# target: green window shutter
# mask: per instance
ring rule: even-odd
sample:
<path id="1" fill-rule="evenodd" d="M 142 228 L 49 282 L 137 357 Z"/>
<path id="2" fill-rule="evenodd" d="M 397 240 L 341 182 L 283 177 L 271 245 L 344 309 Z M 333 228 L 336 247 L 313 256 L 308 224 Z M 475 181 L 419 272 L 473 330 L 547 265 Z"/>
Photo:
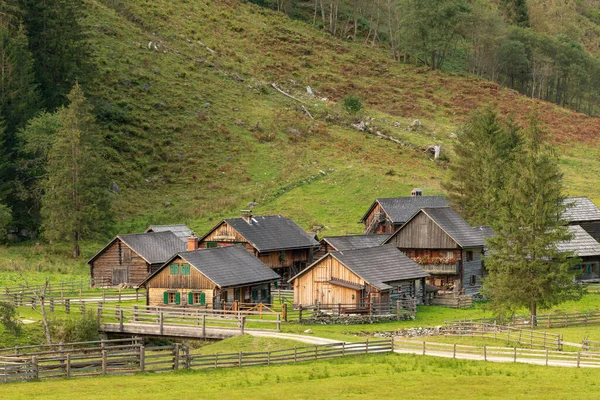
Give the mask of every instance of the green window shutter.
<path id="1" fill-rule="evenodd" d="M 169 300 L 169 294 L 168 292 L 164 292 L 164 304 L 168 304 Z"/>
<path id="2" fill-rule="evenodd" d="M 278 281 L 275 281 L 274 284 L 274 288 L 277 289 L 278 287 Z"/>
<path id="3" fill-rule="evenodd" d="M 205 297 L 205 293 L 203 292 L 201 292 L 200 295 L 200 303 L 201 305 L 205 305 L 206 303 Z"/>
<path id="4" fill-rule="evenodd" d="M 170 264 L 170 273 L 171 275 L 175 275 L 179 274 L 179 265 L 177 264 Z"/>
<path id="5" fill-rule="evenodd" d="M 253 300 L 257 300 L 258 298 L 258 290 L 254 289 L 253 291 L 252 289 L 252 298 Z"/>
<path id="6" fill-rule="evenodd" d="M 188 304 L 193 304 L 194 293 L 190 292 L 188 294 Z"/>
<path id="7" fill-rule="evenodd" d="M 216 242 L 206 242 L 206 248 L 214 248 L 218 247 L 218 243 Z"/>
<path id="8" fill-rule="evenodd" d="M 181 302 L 181 296 L 180 292 L 176 292 L 175 297 L 175 302 L 176 304 L 180 304 Z"/>
<path id="9" fill-rule="evenodd" d="M 181 274 L 184 275 L 190 275 L 190 265 L 188 264 L 182 264 L 181 267 Z"/>

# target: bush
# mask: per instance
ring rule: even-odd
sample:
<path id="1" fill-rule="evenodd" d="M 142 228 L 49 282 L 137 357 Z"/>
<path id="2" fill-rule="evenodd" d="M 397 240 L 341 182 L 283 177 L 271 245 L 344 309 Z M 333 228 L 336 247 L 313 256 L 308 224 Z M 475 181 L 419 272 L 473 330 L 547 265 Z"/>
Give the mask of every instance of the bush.
<path id="1" fill-rule="evenodd" d="M 362 107 L 362 103 L 361 102 L 360 97 L 351 95 L 349 95 L 343 98 L 343 106 L 347 112 L 351 114 L 355 114 L 359 112 L 360 111 Z"/>
<path id="2" fill-rule="evenodd" d="M 12 304 L 4 302 L 0 302 L 0 324 L 4 327 L 5 331 L 17 336 L 21 333 L 22 327 L 22 322 L 18 318 L 16 308 Z"/>
<path id="3" fill-rule="evenodd" d="M 79 317 L 74 317 L 66 320 L 60 325 L 55 326 L 54 333 L 54 341 L 66 343 L 72 342 L 95 341 L 100 340 L 99 327 L 94 311 L 89 311 Z"/>

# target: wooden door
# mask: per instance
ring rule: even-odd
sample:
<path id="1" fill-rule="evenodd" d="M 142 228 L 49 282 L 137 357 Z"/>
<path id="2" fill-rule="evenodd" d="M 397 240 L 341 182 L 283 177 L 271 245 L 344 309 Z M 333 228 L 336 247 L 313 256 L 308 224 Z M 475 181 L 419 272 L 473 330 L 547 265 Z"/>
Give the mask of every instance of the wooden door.
<path id="1" fill-rule="evenodd" d="M 128 281 L 128 272 L 127 268 L 113 268 L 112 271 L 112 285 L 114 286 L 118 285 L 122 283 L 127 283 Z"/>

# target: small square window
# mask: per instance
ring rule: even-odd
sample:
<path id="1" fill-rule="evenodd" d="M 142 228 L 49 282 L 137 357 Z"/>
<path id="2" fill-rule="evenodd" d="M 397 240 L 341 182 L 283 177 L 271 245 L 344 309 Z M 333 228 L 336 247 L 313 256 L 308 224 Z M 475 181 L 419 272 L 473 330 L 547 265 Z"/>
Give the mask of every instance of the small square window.
<path id="1" fill-rule="evenodd" d="M 173 275 L 178 275 L 179 273 L 179 265 L 177 264 L 170 264 L 170 274 Z"/>
<path id="2" fill-rule="evenodd" d="M 468 262 L 473 261 L 473 251 L 466 251 L 466 261 Z"/>
<path id="3" fill-rule="evenodd" d="M 472 286 L 476 285 L 477 279 L 476 275 L 471 275 L 470 280 L 470 285 Z"/>
<path id="4" fill-rule="evenodd" d="M 210 242 L 206 242 L 206 248 L 214 248 L 218 247 L 218 243 L 216 242 L 208 241 Z"/>

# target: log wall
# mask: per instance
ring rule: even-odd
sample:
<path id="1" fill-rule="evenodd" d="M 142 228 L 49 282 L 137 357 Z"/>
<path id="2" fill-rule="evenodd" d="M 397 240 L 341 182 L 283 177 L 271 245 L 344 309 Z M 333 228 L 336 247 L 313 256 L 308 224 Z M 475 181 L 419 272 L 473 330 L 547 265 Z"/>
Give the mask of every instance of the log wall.
<path id="1" fill-rule="evenodd" d="M 125 276 L 125 283 L 136 286 L 140 284 L 150 273 L 150 266 L 145 260 L 132 250 L 130 250 L 131 254 L 131 260 L 126 262 L 123 258 L 123 249 L 130 249 L 127 245 L 117 238 L 112 244 L 103 251 L 101 255 L 92 262 L 90 266 L 91 276 L 92 279 L 106 279 L 111 281 L 113 286 L 120 284 L 114 279 L 120 276 Z"/>
<path id="2" fill-rule="evenodd" d="M 388 243 L 392 244 L 401 249 L 456 249 L 461 247 L 448 235 L 432 220 L 428 217 L 425 213 L 421 212 L 409 222 L 399 231 L 392 237 Z"/>

